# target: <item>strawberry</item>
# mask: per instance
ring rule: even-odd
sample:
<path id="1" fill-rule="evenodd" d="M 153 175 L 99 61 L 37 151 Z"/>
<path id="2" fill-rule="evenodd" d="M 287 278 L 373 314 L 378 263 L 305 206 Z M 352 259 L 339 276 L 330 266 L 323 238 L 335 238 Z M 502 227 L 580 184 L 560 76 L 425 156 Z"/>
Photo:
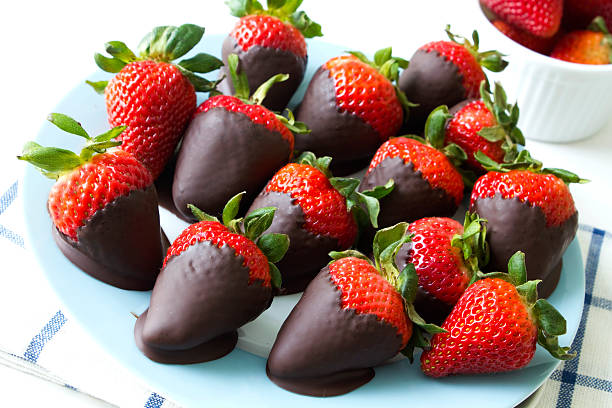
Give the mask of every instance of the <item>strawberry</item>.
<path id="1" fill-rule="evenodd" d="M 297 114 L 298 120 L 303 121 L 311 129 L 311 133 L 296 136 L 296 149 L 300 151 L 311 151 L 318 155 L 330 155 L 334 160 L 334 172 L 341 175 L 348 174 L 366 165 L 363 160 L 368 160 L 376 149 L 388 138 L 397 134 L 403 122 L 404 115 L 403 108 L 408 109 L 410 104 L 392 82 L 397 80 L 399 67 L 406 67 L 407 61 L 391 56 L 392 48 L 385 48 L 376 53 L 372 62 L 361 52 L 352 52 L 347 56 L 341 56 L 330 59 L 317 70 L 308 87 Z"/>
<path id="2" fill-rule="evenodd" d="M 494 72 L 500 72 L 507 66 L 507 62 L 502 59 L 503 55 L 496 51 L 479 52 L 479 37 L 477 31 L 473 31 L 471 41 L 464 37 L 453 34 L 447 25 L 446 32 L 451 41 L 439 41 L 427 43 L 418 49 L 412 57 L 409 65 L 402 73 L 399 79 L 399 86 L 409 100 L 420 105 L 411 109 L 408 126 L 412 129 L 421 131 L 430 112 L 435 108 L 441 105 L 452 106 L 465 99 L 479 97 L 479 88 L 482 81 L 486 79 L 483 67 Z"/>
<path id="3" fill-rule="evenodd" d="M 543 299 L 538 299 L 536 287 L 540 281 L 526 281 L 525 255 L 518 251 L 510 260 L 508 266 L 509 274 L 501 273 L 490 274 L 467 288 L 442 326 L 446 331 L 433 336 L 430 349 L 421 354 L 421 368 L 427 376 L 440 377 L 456 374 L 473 374 L 502 372 L 520 369 L 528 364 L 533 358 L 537 343 L 544 347 L 553 357 L 563 360 L 574 358 L 576 353 L 569 353 L 569 347 L 559 347 L 558 337 L 566 332 L 566 322 L 562 315 L 549 303 Z"/>
<path id="4" fill-rule="evenodd" d="M 490 270 L 504 270 L 509 258 L 519 249 L 527 254 L 527 267 L 530 272 L 530 279 L 539 279 L 543 281 L 542 296 L 547 298 L 555 288 L 561 269 L 562 255 L 574 237 L 577 229 L 578 216 L 568 184 L 587 182 L 574 174 L 561 169 L 542 168 L 542 163 L 532 158 L 526 150 L 522 150 L 514 162 L 505 164 L 495 163 L 483 154 L 477 152 L 476 157 L 489 172 L 478 179 L 474 186 L 471 197 L 470 210 L 488 221 L 488 241 L 490 248 Z"/>
<path id="5" fill-rule="evenodd" d="M 612 37 L 602 17 L 597 17 L 592 23 L 587 30 L 572 31 L 561 37 L 555 46 L 550 56 L 562 60 L 575 63 L 597 65 L 612 64 Z"/>
<path id="6" fill-rule="evenodd" d="M 26 161 L 39 168 L 44 175 L 56 181 L 49 194 L 47 209 L 54 226 L 54 238 L 62 253 L 73 263 L 92 276 L 106 283 L 125 289 L 150 290 L 160 269 L 163 252 L 156 193 L 151 174 L 132 154 L 116 148 L 122 142 L 113 140 L 124 131 L 125 126 L 114 128 L 96 137 L 91 137 L 77 121 L 63 114 L 53 113 L 48 117 L 52 123 L 64 131 L 83 137 L 87 142 L 79 155 L 64 149 L 42 146 L 34 142 L 27 142 L 19 159 Z"/>
<path id="7" fill-rule="evenodd" d="M 536 36 L 530 33 L 517 28 L 509 24 L 502 20 L 494 20 L 492 23 L 497 29 L 512 40 L 532 50 L 541 54 L 548 55 L 551 51 L 557 39 L 557 35 L 549 38 L 544 38 Z"/>
<path id="8" fill-rule="evenodd" d="M 414 308 L 427 320 L 440 324 L 448 315 L 459 298 L 471 282 L 476 279 L 476 274 L 488 261 L 488 248 L 485 240 L 486 234 L 485 220 L 478 218 L 478 216 L 467 213 L 463 225 L 453 219 L 440 217 L 423 218 L 414 222 L 409 225 L 408 232 L 412 236 L 411 242 L 403 245 L 397 254 L 396 263 L 399 269 L 403 269 L 408 263 L 414 264 L 418 278 L 418 290 Z"/>
<path id="9" fill-rule="evenodd" d="M 454 167 L 465 158 L 465 153 L 455 145 L 443 146 L 445 124 L 449 116 L 447 107 L 442 106 L 432 112 L 427 122 L 425 130 L 426 138 L 395 137 L 386 142 L 377 150 L 361 183 L 360 190 L 369 190 L 378 185 L 382 185 L 392 179 L 395 185 L 394 190 L 380 201 L 380 210 L 379 223 L 381 227 L 387 227 L 401 221 L 411 222 L 427 216 L 453 216 L 463 197 L 464 184 L 461 173 Z"/>
<path id="10" fill-rule="evenodd" d="M 220 214 L 226 201 L 240 191 L 246 190 L 245 201 L 251 202 L 275 171 L 287 163 L 292 154 L 294 141 L 292 130 L 298 133 L 308 131 L 303 124 L 295 121 L 289 111 L 289 119 L 273 113 L 261 105 L 268 90 L 276 83 L 286 80 L 288 76 L 279 74 L 271 78 L 259 87 L 251 97 L 244 73 L 237 74 L 238 58 L 235 54 L 229 57 L 229 69 L 237 87 L 235 96 L 216 95 L 205 101 L 197 108 L 196 113 L 186 132 L 181 145 L 176 164 L 172 189 L 173 200 L 177 210 L 185 218 L 191 218 L 187 205 L 193 204 L 207 212 L 216 215 Z"/>
<path id="11" fill-rule="evenodd" d="M 231 32 L 225 40 L 222 49 L 222 58 L 226 66 L 230 54 L 237 54 L 240 60 L 240 69 L 246 76 L 251 87 L 256 89 L 269 78 L 280 73 L 289 73 L 289 80 L 272 89 L 264 105 L 273 111 L 282 111 L 286 106 L 303 79 L 307 62 L 307 47 L 305 39 L 322 35 L 320 25 L 314 22 L 302 11 L 297 11 L 302 1 L 268 1 L 268 9 L 264 10 L 262 5 L 257 1 L 234 0 L 226 2 L 230 8 L 232 15 L 240 18 Z M 235 85 L 226 68 L 222 68 L 220 74 L 228 79 L 220 81 L 219 90 L 225 94 L 234 94 Z"/>
<path id="12" fill-rule="evenodd" d="M 563 25 L 575 29 L 581 29 L 587 26 L 595 17 L 600 16 L 603 18 L 608 26 L 612 26 L 612 3 L 608 0 L 564 0 L 564 6 Z"/>
<path id="13" fill-rule="evenodd" d="M 516 103 L 512 105 L 508 104 L 505 92 L 500 83 L 496 82 L 493 96 L 487 89 L 487 85 L 483 80 L 480 92 L 481 100 L 467 100 L 450 109 L 452 116 L 447 125 L 445 133 L 446 143 L 454 143 L 463 149 L 467 155 L 466 166 L 475 172 L 481 174 L 485 172 L 481 164 L 474 158 L 474 154 L 480 151 L 496 162 L 501 163 L 514 160 L 518 154 L 517 146 L 525 144 L 525 139 L 517 124 L 519 117 L 519 109 Z"/>
<path id="14" fill-rule="evenodd" d="M 273 263 L 282 258 L 289 244 L 287 237 L 281 234 L 262 234 L 273 220 L 275 208 L 265 208 L 242 219 L 235 219 L 243 193 L 239 193 L 229 200 L 223 211 L 223 223 L 193 206 L 189 206 L 199 221 L 186 228 L 170 246 L 161 271 L 153 289 L 149 309 L 138 317 L 134 331 L 136 344 L 147 357 L 157 362 L 185 364 L 212 360 L 222 357 L 234 348 L 237 340 L 236 329 L 254 319 L 270 306 L 272 299 L 272 286 L 280 286 L 280 275 Z"/>
<path id="15" fill-rule="evenodd" d="M 359 180 L 348 178 L 332 178 L 328 168 L 331 159 L 327 157 L 318 158 L 310 152 L 305 152 L 298 160 L 283 167 L 275 174 L 251 206 L 249 212 L 255 211 L 259 208 L 272 206 L 277 208 L 276 216 L 268 232 L 287 234 L 292 243 L 286 256 L 278 265 L 283 277 L 284 287 L 282 293 L 286 294 L 302 291 L 308 283 L 328 261 L 327 254 L 331 251 L 345 250 L 352 246 L 358 236 L 358 227 L 356 219 L 376 225 L 379 208 L 378 199 L 389 193 L 393 187 L 392 182 L 384 186 L 378 186 L 370 191 L 358 192 Z"/>
<path id="16" fill-rule="evenodd" d="M 389 229 L 379 231 L 374 241 L 375 265 L 358 251 L 334 252 L 330 253 L 334 261 L 324 268 L 309 285 L 304 294 L 283 324 L 270 353 L 267 363 L 267 373 L 269 378 L 280 387 L 296 393 L 317 396 L 331 396 L 347 393 L 370 381 L 375 374 L 372 368 L 395 356 L 401 350 L 410 356 L 413 348 L 427 346 L 422 332 L 436 333 L 441 331 L 439 327 L 426 323 L 414 310 L 412 302 L 416 293 L 417 276 L 411 264 L 399 273 L 393 260 L 398 248 L 410 239 L 406 234 L 407 224 L 401 223 Z"/>
<path id="17" fill-rule="evenodd" d="M 538 37 L 549 38 L 555 35 L 559 29 L 563 12 L 563 0 L 481 0 L 481 4 L 502 20 L 518 28 Z"/>
<path id="18" fill-rule="evenodd" d="M 157 27 L 143 39 L 138 49 L 138 57 L 124 43 L 117 41 L 112 41 L 106 44 L 106 50 L 113 58 L 109 58 L 95 53 L 95 61 L 102 70 L 116 74 L 110 81 L 88 82 L 97 92 L 104 93 L 105 97 L 109 123 L 113 126 L 126 125 L 126 129 L 121 136 L 123 149 L 133 154 L 148 167 L 154 178 L 157 178 L 172 155 L 196 107 L 196 91 L 207 92 L 214 89 L 214 84 L 194 73 L 204 73 L 212 71 L 220 67 L 223 63 L 213 56 L 202 53 L 181 61 L 175 65 L 170 62 L 187 53 L 199 42 L 204 32 L 204 28 L 189 23 L 179 27 L 167 26 Z"/>

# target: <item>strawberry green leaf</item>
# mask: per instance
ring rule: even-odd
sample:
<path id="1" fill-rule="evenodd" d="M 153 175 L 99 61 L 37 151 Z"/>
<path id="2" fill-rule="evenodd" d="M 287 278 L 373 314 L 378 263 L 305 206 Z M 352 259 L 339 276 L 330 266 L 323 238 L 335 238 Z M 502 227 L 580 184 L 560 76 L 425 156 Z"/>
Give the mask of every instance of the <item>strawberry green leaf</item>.
<path id="1" fill-rule="evenodd" d="M 453 118 L 449 113 L 447 105 L 441 105 L 434 109 L 429 115 L 426 122 L 424 134 L 426 141 L 433 147 L 437 149 L 442 149 L 444 146 L 446 124 L 448 119 Z"/>
<path id="2" fill-rule="evenodd" d="M 240 205 L 241 200 L 246 193 L 245 191 L 244 191 L 237 194 L 230 199 L 226 204 L 222 212 L 222 221 L 224 225 L 229 226 L 230 222 L 235 219 L 239 211 Z"/>
<path id="3" fill-rule="evenodd" d="M 267 0 L 267 5 L 268 9 L 277 9 L 281 8 L 285 5 L 286 1 L 287 0 Z"/>
<path id="4" fill-rule="evenodd" d="M 365 54 L 359 51 L 345 51 L 348 53 L 354 56 L 361 61 L 371 66 L 374 65 L 371 63 L 373 62 L 369 60 Z"/>
<path id="5" fill-rule="evenodd" d="M 118 73 L 127 64 L 124 62 L 116 58 L 109 58 L 97 53 L 94 54 L 94 59 L 99 68 L 106 72 L 113 73 Z"/>
<path id="6" fill-rule="evenodd" d="M 124 125 L 122 126 L 118 126 L 113 128 L 108 131 L 97 136 L 93 138 L 93 142 L 96 142 L 94 143 L 109 141 L 116 138 L 121 135 L 121 133 L 128 127 Z"/>
<path id="7" fill-rule="evenodd" d="M 450 30 L 450 25 L 446 25 L 445 31 L 451 41 L 461 45 L 467 49 L 471 53 L 481 66 L 482 66 L 493 72 L 500 72 L 504 70 L 509 63 L 502 58 L 506 55 L 494 50 L 482 52 L 479 52 L 479 42 L 480 42 L 478 33 L 475 29 L 472 34 L 472 41 L 468 40 L 467 38 L 460 35 L 453 34 Z"/>
<path id="8" fill-rule="evenodd" d="M 600 32 L 606 34 L 610 34 L 610 33 L 607 26 L 606 27 L 606 22 L 602 16 L 598 16 L 594 18 L 594 19 L 589 25 L 587 28 L 588 30 L 596 32 Z"/>
<path id="9" fill-rule="evenodd" d="M 348 199 L 353 196 L 360 183 L 359 179 L 353 178 L 338 177 L 334 177 L 329 180 L 331 185 L 344 197 Z"/>
<path id="10" fill-rule="evenodd" d="M 546 168 L 541 171 L 544 173 L 551 174 L 557 177 L 563 181 L 567 184 L 572 183 L 578 183 L 582 184 L 590 182 L 589 180 L 583 179 L 574 173 L 566 170 L 555 168 Z"/>
<path id="11" fill-rule="evenodd" d="M 310 19 L 304 11 L 297 11 L 292 13 L 290 17 L 290 23 L 298 29 L 302 34 L 306 38 L 320 37 L 323 36 L 321 25 L 317 23 Z"/>
<path id="12" fill-rule="evenodd" d="M 44 175 L 50 178 L 55 179 L 59 178 L 62 174 L 80 166 L 84 162 L 78 155 L 71 151 L 59 148 L 42 146 L 34 142 L 29 142 L 24 145 L 22 154 L 16 157 L 20 160 L 26 161 L 38 168 Z"/>
<path id="13" fill-rule="evenodd" d="M 409 101 L 405 93 L 398 88 L 400 87 L 395 86 L 395 92 L 397 97 L 405 112 L 405 119 L 407 119 L 409 112 L 410 108 L 416 107 L 420 105 Z"/>
<path id="14" fill-rule="evenodd" d="M 356 250 L 346 250 L 344 251 L 332 251 L 328 254 L 332 259 L 331 263 L 335 261 L 343 258 L 352 257 L 365 260 L 372 264 L 372 263 L 371 259 L 367 257 L 367 256 Z"/>
<path id="15" fill-rule="evenodd" d="M 421 329 L 430 334 L 445 333 L 446 330 L 434 324 L 428 323 L 417 313 L 412 303 L 406 304 L 406 311 L 408 316 L 411 321 Z"/>
<path id="16" fill-rule="evenodd" d="M 93 82 L 93 81 L 86 80 L 85 82 L 93 88 L 96 93 L 100 94 L 104 94 L 107 84 L 108 86 L 108 81 L 97 81 Z"/>
<path id="17" fill-rule="evenodd" d="M 183 59 L 177 64 L 189 71 L 199 73 L 206 73 L 211 72 L 218 69 L 223 66 L 223 62 L 219 59 L 209 54 L 204 53 L 200 53 L 189 59 Z"/>
<path id="18" fill-rule="evenodd" d="M 418 284 L 418 276 L 414 264 L 408 263 L 401 273 L 398 279 L 398 290 L 405 302 L 406 303 L 414 303 L 417 294 Z"/>
<path id="19" fill-rule="evenodd" d="M 486 127 L 477 132 L 478 135 L 491 142 L 497 142 L 505 139 L 506 135 L 503 127 L 498 125 L 494 125 L 496 126 Z"/>
<path id="20" fill-rule="evenodd" d="M 378 50 L 374 55 L 374 62 L 377 67 L 381 67 L 384 63 L 391 59 L 392 55 L 392 47 L 388 47 Z"/>
<path id="21" fill-rule="evenodd" d="M 248 100 L 250 95 L 250 90 L 246 74 L 242 73 L 238 73 L 239 65 L 239 57 L 235 54 L 229 54 L 228 59 L 227 66 L 230 74 L 235 91 L 235 96 L 240 99 L 244 100 Z"/>
<path id="22" fill-rule="evenodd" d="M 280 115 L 275 113 L 276 117 L 294 134 L 303 134 L 310 133 L 311 131 L 304 122 L 300 122 L 295 120 L 293 113 L 290 109 L 286 108 L 282 113 L 287 116 Z M 327 158 L 330 160 L 332 158 Z"/>
<path id="23" fill-rule="evenodd" d="M 468 211 L 465 216 L 464 223 L 464 234 L 452 236 L 451 245 L 460 249 L 465 263 L 469 270 L 471 277 L 471 283 L 476 280 L 481 268 L 488 264 L 489 258 L 489 248 L 486 239 L 486 220 L 481 218 L 475 213 L 471 213 Z"/>
<path id="24" fill-rule="evenodd" d="M 177 66 L 181 72 L 191 83 L 193 85 L 196 92 L 215 92 L 218 84 L 222 79 L 222 78 L 216 81 L 210 81 L 204 78 L 199 76 L 188 70 L 179 65 Z"/>
<path id="25" fill-rule="evenodd" d="M 258 105 L 262 104 L 269 90 L 274 84 L 285 81 L 289 78 L 289 74 L 277 74 L 270 78 L 258 87 L 251 97 L 250 101 Z"/>
<path id="26" fill-rule="evenodd" d="M 105 44 L 105 48 L 106 52 L 116 59 L 120 60 L 126 64 L 137 60 L 136 56 L 123 42 L 119 41 L 110 41 Z"/>
<path id="27" fill-rule="evenodd" d="M 332 179 L 332 175 L 329 168 L 332 158 L 328 156 L 325 156 L 317 158 L 315 154 L 309 151 L 305 151 L 300 155 L 296 161 L 296 163 L 308 165 L 316 168 L 324 174 L 328 179 Z"/>
<path id="28" fill-rule="evenodd" d="M 538 343 L 543 347 L 554 357 L 560 360 L 570 360 L 576 357 L 576 352 L 569 353 L 570 347 L 563 347 L 559 346 L 558 340 L 558 336 L 550 336 L 542 331 L 538 331 Z"/>
<path id="29" fill-rule="evenodd" d="M 282 284 L 282 276 L 279 270 L 274 263 L 268 262 L 271 278 L 271 282 L 273 287 L 276 288 L 281 288 Z"/>
<path id="30" fill-rule="evenodd" d="M 516 251 L 511 257 L 508 262 L 508 272 L 512 279 L 514 285 L 518 286 L 524 284 L 527 280 L 527 275 L 525 261 L 525 254 L 520 251 Z"/>
<path id="31" fill-rule="evenodd" d="M 488 171 L 502 171 L 502 168 L 499 163 L 498 163 L 486 155 L 481 151 L 479 150 L 478 152 L 474 153 L 474 158 Z"/>
<path id="32" fill-rule="evenodd" d="M 378 199 L 382 198 L 386 196 L 392 192 L 395 187 L 394 181 L 393 179 L 389 179 L 386 184 L 382 185 L 375 186 L 372 190 L 366 190 L 361 193 L 364 195 Z"/>
<path id="33" fill-rule="evenodd" d="M 68 116 L 60 113 L 50 113 L 47 119 L 52 123 L 59 128 L 64 131 L 75 135 L 80 136 L 88 140 L 92 138 L 89 135 L 84 129 L 79 122 Z"/>
<path id="34" fill-rule="evenodd" d="M 263 6 L 258 1 L 254 0 L 226 0 L 225 3 L 230 9 L 231 16 L 239 17 L 243 17 L 248 15 L 253 14 L 258 11 L 263 11 Z"/>
<path id="35" fill-rule="evenodd" d="M 373 253 L 377 268 L 380 268 L 380 259 L 382 254 L 385 250 L 387 248 L 394 243 L 402 240 L 405 235 L 408 228 L 408 223 L 402 222 L 393 226 L 379 230 L 375 235 L 373 242 Z"/>
<path id="36" fill-rule="evenodd" d="M 217 218 L 206 213 L 201 210 L 194 205 L 192 204 L 187 204 L 187 206 L 198 221 L 199 221 L 220 222 Z"/>
<path id="37" fill-rule="evenodd" d="M 457 169 L 467 160 L 467 155 L 463 149 L 459 146 L 453 143 L 448 143 L 450 144 L 445 145 L 441 151 L 450 161 Z"/>
<path id="38" fill-rule="evenodd" d="M 148 34 L 143 39 L 138 47 L 139 53 L 142 58 L 148 58 L 159 61 L 169 62 L 178 58 L 184 55 L 194 47 L 201 39 L 205 31 L 204 27 L 192 24 L 184 24 L 178 27 L 172 26 L 164 26 L 156 27 Z"/>
<path id="39" fill-rule="evenodd" d="M 245 218 L 243 222 L 246 237 L 254 241 L 266 231 L 271 226 L 276 208 L 274 207 L 262 207 L 264 208 L 259 208 L 249 213 Z"/>
<path id="40" fill-rule="evenodd" d="M 100 142 L 93 141 L 89 143 L 81 150 L 80 155 L 81 159 L 85 162 L 90 160 L 92 156 L 96 153 L 104 153 L 107 149 L 119 146 L 123 143 L 121 141 L 109 140 L 107 141 L 98 141 Z"/>
<path id="41" fill-rule="evenodd" d="M 269 262 L 274 263 L 279 262 L 284 256 L 289 247 L 290 243 L 289 238 L 286 234 L 274 233 L 270 233 L 264 234 L 257 240 L 257 245 L 267 257 Z"/>
<path id="42" fill-rule="evenodd" d="M 539 327 L 549 335 L 558 336 L 562 335 L 566 333 L 566 321 L 559 311 L 546 300 L 544 299 L 540 299 L 535 302 L 533 309 Z"/>

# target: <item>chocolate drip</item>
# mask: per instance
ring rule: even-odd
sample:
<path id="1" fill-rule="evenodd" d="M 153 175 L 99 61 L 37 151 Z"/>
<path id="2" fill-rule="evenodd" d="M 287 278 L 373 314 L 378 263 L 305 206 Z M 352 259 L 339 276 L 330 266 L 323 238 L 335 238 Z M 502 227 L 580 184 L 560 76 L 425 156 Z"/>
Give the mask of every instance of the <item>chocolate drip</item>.
<path id="1" fill-rule="evenodd" d="M 135 329 L 136 344 L 147 357 L 157 362 L 186 364 L 212 360 L 223 356 L 232 350 L 237 340 L 236 329 L 259 316 L 272 302 L 272 286 L 264 287 L 260 280 L 248 285 L 249 271 L 244 264 L 244 258 L 236 253 L 233 249 L 225 245 L 220 248 L 207 241 L 202 241 L 190 247 L 179 255 L 169 259 L 159 276 L 152 293 L 149 309 L 139 317 Z"/>
<path id="2" fill-rule="evenodd" d="M 324 267 L 309 285 L 302 297 L 282 326 L 269 356 L 266 370 L 269 378 L 279 386 L 289 391 L 314 396 L 330 396 L 343 394 L 351 391 L 368 382 L 374 375 L 372 368 L 395 356 L 401 348 L 401 338 L 395 328 L 372 314 L 357 314 L 353 309 L 341 309 L 341 293 L 332 281 L 327 267 Z"/>
<path id="3" fill-rule="evenodd" d="M 74 241 L 53 227 L 53 237 L 60 250 L 75 265 L 98 280 L 123 289 L 134 290 L 149 290 L 153 287 L 165 254 L 161 232 L 155 187 L 152 185 L 143 190 L 134 190 L 124 196 L 119 197 L 98 211 L 77 230 L 77 241 Z"/>

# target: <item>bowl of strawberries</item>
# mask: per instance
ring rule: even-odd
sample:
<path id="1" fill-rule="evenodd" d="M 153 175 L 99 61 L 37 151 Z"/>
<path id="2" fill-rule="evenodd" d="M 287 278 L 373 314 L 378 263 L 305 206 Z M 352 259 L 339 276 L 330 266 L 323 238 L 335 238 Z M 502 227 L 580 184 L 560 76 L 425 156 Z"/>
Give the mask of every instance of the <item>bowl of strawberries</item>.
<path id="1" fill-rule="evenodd" d="M 510 96 L 517 100 L 522 109 L 520 125 L 527 138 L 544 142 L 565 143 L 584 139 L 597 133 L 609 120 L 612 113 L 612 102 L 607 96 L 612 89 L 612 40 L 608 28 L 612 23 L 612 8 L 609 1 L 552 0 L 534 1 L 481 0 L 473 3 L 479 19 L 478 29 L 484 39 L 491 41 L 496 48 L 504 50 L 510 63 L 502 78 L 505 86 L 512 91 Z"/>

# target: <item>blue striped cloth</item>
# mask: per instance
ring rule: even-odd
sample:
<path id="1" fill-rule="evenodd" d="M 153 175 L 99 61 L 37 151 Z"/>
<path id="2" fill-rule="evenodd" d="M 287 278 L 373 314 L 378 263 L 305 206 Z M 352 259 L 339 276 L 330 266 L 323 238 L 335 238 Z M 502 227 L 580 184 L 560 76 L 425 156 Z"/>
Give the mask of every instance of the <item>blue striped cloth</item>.
<path id="1" fill-rule="evenodd" d="M 612 360 L 608 351 L 610 328 L 612 324 L 612 240 L 610 234 L 597 228 L 581 225 L 578 236 L 585 259 L 586 283 L 585 307 L 577 334 L 572 347 L 578 353 L 578 357 L 561 365 L 544 385 L 538 406 L 563 408 L 576 407 L 612 407 Z M 95 346 L 90 342 L 76 341 L 78 325 L 70 327 L 70 321 L 61 310 L 46 310 L 50 318 L 32 332 L 32 336 L 20 346 L 14 342 L 7 345 L 4 338 L 0 338 L 0 362 L 15 368 L 63 385 L 77 392 L 85 392 L 116 405 L 151 408 L 177 406 L 162 396 L 142 386 L 126 372 L 116 367 L 102 367 L 98 370 L 92 370 L 90 364 L 72 367 L 75 382 L 68 383 L 61 376 L 62 367 L 71 360 L 69 354 L 60 354 L 78 347 L 90 354 Z M 15 220 L 21 208 L 7 215 L 18 197 L 18 182 L 9 186 L 0 198 L 0 249 L 11 251 L 12 256 L 27 258 L 23 238 L 18 229 L 20 222 Z M 115 383 L 106 388 L 104 383 L 94 390 L 84 382 L 88 374 L 97 371 L 101 373 L 93 382 L 97 383 L 108 377 L 115 377 Z M 26 311 L 21 315 L 20 322 L 28 322 L 26 303 L 30 301 L 24 298 L 24 309 L 18 304 L 12 304 L 12 308 Z M 127 384 L 126 388 L 131 395 L 118 395 L 117 384 Z M 100 364 L 111 364 L 104 359 L 104 352 L 100 350 Z M 22 330 L 25 323 L 11 329 Z M 1 313 L 8 313 L 9 309 L 3 307 Z M 54 341 L 61 344 L 51 347 Z M 19 247 L 19 252 L 10 250 Z M 59 335 L 64 331 L 68 333 L 63 336 Z M 106 368 L 113 371 L 102 371 Z"/>

